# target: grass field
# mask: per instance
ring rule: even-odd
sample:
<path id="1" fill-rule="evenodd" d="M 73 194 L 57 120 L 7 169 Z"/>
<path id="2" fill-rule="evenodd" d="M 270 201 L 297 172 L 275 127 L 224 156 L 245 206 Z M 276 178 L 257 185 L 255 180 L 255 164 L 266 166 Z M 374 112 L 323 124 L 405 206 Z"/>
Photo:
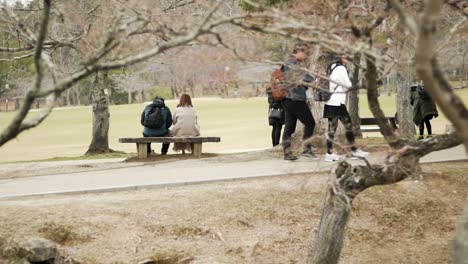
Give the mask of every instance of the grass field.
<path id="1" fill-rule="evenodd" d="M 267 122 L 267 99 L 263 98 L 237 99 L 194 99 L 194 104 L 198 113 L 203 136 L 221 136 L 221 143 L 208 143 L 203 145 L 204 152 L 231 152 L 269 147 L 271 143 L 270 134 L 270 128 Z M 92 117 L 91 107 L 54 108 L 53 113 L 39 126 L 21 134 L 15 139 L 0 147 L 0 163 L 8 162 L 46 159 L 56 157 L 63 157 L 80 156 L 84 154 L 91 141 Z M 110 106 L 111 119 L 110 123 L 109 142 L 111 149 L 129 152 L 136 152 L 135 144 L 122 144 L 117 141 L 119 137 L 136 137 L 141 136 L 142 128 L 139 121 L 144 104 Z M 393 115 L 396 110 L 395 100 L 394 96 L 383 95 L 379 98 L 386 115 Z M 446 117 L 441 116 L 433 121 L 434 133 L 442 133 L 447 123 Z M 364 93 L 359 103 L 362 117 L 371 116 Z M 6 113 L 0 112 L 0 130 L 14 117 L 12 112 Z M 468 105 L 468 89 L 457 91 Z M 176 101 L 168 101 L 167 105 L 172 109 L 176 106 Z"/>

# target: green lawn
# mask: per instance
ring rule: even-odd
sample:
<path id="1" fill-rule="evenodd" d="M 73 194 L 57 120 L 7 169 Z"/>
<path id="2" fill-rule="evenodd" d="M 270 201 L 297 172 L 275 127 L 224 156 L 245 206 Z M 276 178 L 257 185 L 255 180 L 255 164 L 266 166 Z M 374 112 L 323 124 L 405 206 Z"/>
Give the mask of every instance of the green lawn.
<path id="1" fill-rule="evenodd" d="M 203 136 L 221 136 L 221 143 L 208 143 L 203 145 L 204 152 L 218 152 L 253 149 L 269 147 L 271 143 L 270 134 L 270 128 L 267 122 L 267 99 L 263 98 L 237 99 L 194 99 L 194 104 L 198 112 L 199 120 Z M 85 153 L 91 140 L 92 114 L 90 107 L 55 108 L 53 113 L 39 126 L 21 134 L 15 139 L 0 147 L 0 162 L 6 162 L 44 159 L 58 157 L 80 156 Z M 141 112 L 145 104 L 125 105 L 111 106 L 110 110 L 111 116 L 109 138 L 109 144 L 112 149 L 128 152 L 136 152 L 135 144 L 122 144 L 118 142 L 118 137 L 136 137 L 141 136 L 142 127 L 139 122 Z M 394 96 L 381 95 L 380 99 L 382 107 L 387 115 L 393 115 L 396 109 Z M 447 123 L 443 116 L 434 120 L 434 134 L 443 132 Z M 361 116 L 371 116 L 364 93 L 360 101 Z M 13 113 L 0 112 L 0 129 L 12 118 Z M 461 96 L 468 105 L 468 89 L 457 91 Z M 176 106 L 176 101 L 168 101 L 167 105 L 172 109 Z"/>
<path id="2" fill-rule="evenodd" d="M 250 99 L 194 99 L 193 103 L 196 107 L 203 136 L 221 136 L 221 143 L 208 143 L 203 145 L 204 152 L 218 152 L 262 148 L 270 146 L 270 128 L 267 122 L 266 114 L 268 109 L 266 98 L 254 98 Z M 39 126 L 21 134 L 15 139 L 0 147 L 0 162 L 5 162 L 43 159 L 56 157 L 79 156 L 84 154 L 91 141 L 92 117 L 92 112 L 90 107 L 55 108 L 51 115 Z M 140 124 L 140 114 L 144 107 L 144 104 L 125 105 L 111 106 L 110 110 L 111 118 L 110 123 L 109 142 L 111 149 L 129 152 L 135 152 L 137 147 L 133 144 L 122 144 L 117 141 L 119 137 L 141 137 L 142 128 Z M 12 118 L 13 114 L 1 112 L 0 117 L 0 129 Z M 170 100 L 166 103 L 170 109 L 174 109 L 177 102 Z"/>

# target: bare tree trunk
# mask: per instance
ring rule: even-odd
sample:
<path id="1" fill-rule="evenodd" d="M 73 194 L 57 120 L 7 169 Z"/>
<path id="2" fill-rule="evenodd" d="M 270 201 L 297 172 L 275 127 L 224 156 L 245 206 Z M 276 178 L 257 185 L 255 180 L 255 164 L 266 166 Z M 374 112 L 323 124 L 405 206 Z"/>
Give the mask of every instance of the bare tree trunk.
<path id="1" fill-rule="evenodd" d="M 131 89 L 130 86 L 127 90 L 128 94 L 128 104 L 132 104 L 132 96 Z"/>
<path id="2" fill-rule="evenodd" d="M 331 188 L 330 188 L 327 195 L 321 215 L 321 219 L 314 243 L 314 246 L 310 253 L 309 263 L 318 264 L 338 263 L 342 247 L 345 232 L 344 232 L 350 216 L 351 208 L 344 196 L 335 194 Z"/>
<path id="3" fill-rule="evenodd" d="M 353 133 L 357 137 L 362 137 L 362 132 L 360 128 L 361 123 L 359 113 L 359 77 L 360 67 L 356 65 L 360 65 L 361 57 L 358 53 L 354 58 L 355 64 L 352 77 L 353 84 L 352 85 L 353 89 L 348 93 L 349 99 L 349 112 L 352 124 Z"/>
<path id="4" fill-rule="evenodd" d="M 92 141 L 85 155 L 114 152 L 109 148 L 108 140 L 109 122 L 110 113 L 109 112 L 109 104 L 107 94 L 105 93 L 105 89 L 110 90 L 108 76 L 107 71 L 101 74 L 102 78 L 102 82 L 100 82 L 99 73 L 97 74 L 92 91 L 93 118 Z"/>
<path id="5" fill-rule="evenodd" d="M 461 222 L 457 230 L 457 233 L 454 246 L 454 250 L 453 263 L 456 264 L 466 264 L 468 260 L 468 202 L 465 207 L 464 214 L 462 218 Z"/>
<path id="6" fill-rule="evenodd" d="M 141 102 L 139 103 L 143 102 L 147 101 L 146 100 L 145 90 L 142 89 L 140 92 L 141 100 Z"/>
<path id="7" fill-rule="evenodd" d="M 177 86 L 174 84 L 172 84 L 171 87 L 172 94 L 174 99 L 175 99 L 179 98 L 179 94 Z"/>
<path id="8" fill-rule="evenodd" d="M 323 118 L 324 102 L 321 102 L 313 100 L 313 93 L 312 89 L 308 89 L 307 94 L 308 100 L 308 104 L 310 108 L 316 124 L 314 132 L 314 136 L 319 135 L 317 136 L 322 136 L 326 133 L 328 123 L 326 119 Z M 315 71 L 318 69 L 317 62 L 321 54 L 321 48 L 318 44 L 314 50 L 313 54 L 309 57 L 310 63 L 310 70 Z"/>
<path id="9" fill-rule="evenodd" d="M 413 114 L 412 107 L 410 103 L 410 97 L 411 89 L 410 91 L 411 81 L 401 76 L 401 78 L 397 78 L 397 101 L 396 99 L 397 107 L 398 121 L 399 133 L 401 137 L 408 138 L 412 138 L 415 132 L 415 126 L 413 122 Z"/>
<path id="10" fill-rule="evenodd" d="M 79 89 L 72 89 L 74 92 L 75 102 L 77 105 L 81 105 L 81 101 Z"/>
<path id="11" fill-rule="evenodd" d="M 67 90 L 66 95 L 66 106 L 70 106 L 71 104 L 71 92 L 70 90 L 71 89 Z"/>
<path id="12" fill-rule="evenodd" d="M 462 58 L 462 63 L 459 75 L 460 77 L 460 85 L 461 87 L 459 88 L 463 89 L 464 87 L 464 81 L 465 73 L 464 75 L 465 67 L 465 57 L 467 53 L 468 52 L 464 52 Z"/>

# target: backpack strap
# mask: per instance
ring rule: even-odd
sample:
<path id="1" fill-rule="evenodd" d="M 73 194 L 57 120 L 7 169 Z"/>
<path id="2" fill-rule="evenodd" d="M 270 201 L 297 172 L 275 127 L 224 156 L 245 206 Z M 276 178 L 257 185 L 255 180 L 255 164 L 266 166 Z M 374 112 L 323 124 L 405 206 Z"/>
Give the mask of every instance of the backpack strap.
<path id="1" fill-rule="evenodd" d="M 334 70 L 338 67 L 340 66 L 344 66 L 344 65 L 338 62 L 337 62 L 333 64 L 331 66 L 330 64 L 330 69 L 328 75 L 331 75 Z"/>

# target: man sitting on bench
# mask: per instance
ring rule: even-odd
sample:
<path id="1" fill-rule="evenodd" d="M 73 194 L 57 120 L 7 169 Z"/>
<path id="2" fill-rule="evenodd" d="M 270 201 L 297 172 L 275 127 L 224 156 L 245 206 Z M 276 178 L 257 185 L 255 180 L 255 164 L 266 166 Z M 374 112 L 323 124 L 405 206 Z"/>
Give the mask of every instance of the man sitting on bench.
<path id="1" fill-rule="evenodd" d="M 166 105 L 165 107 L 164 98 L 156 96 L 151 104 L 145 107 L 145 108 L 141 115 L 141 123 L 144 127 L 143 134 L 144 137 L 162 137 L 169 136 L 169 129 L 172 124 L 172 115 L 170 110 Z M 166 155 L 168 151 L 170 143 L 162 143 L 161 154 Z M 148 143 L 148 149 L 147 147 L 148 154 L 151 153 L 151 143 Z"/>

